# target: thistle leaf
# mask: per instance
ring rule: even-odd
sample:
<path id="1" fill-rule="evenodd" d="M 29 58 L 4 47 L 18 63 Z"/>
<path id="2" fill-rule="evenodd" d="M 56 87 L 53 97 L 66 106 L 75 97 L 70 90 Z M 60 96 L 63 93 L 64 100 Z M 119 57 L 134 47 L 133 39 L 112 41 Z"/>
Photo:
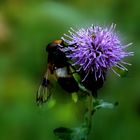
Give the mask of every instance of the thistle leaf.
<path id="1" fill-rule="evenodd" d="M 99 110 L 97 109 L 103 108 L 112 109 L 118 105 L 118 102 L 113 103 L 102 101 L 104 100 L 95 100 L 93 103 L 94 110 Z"/>

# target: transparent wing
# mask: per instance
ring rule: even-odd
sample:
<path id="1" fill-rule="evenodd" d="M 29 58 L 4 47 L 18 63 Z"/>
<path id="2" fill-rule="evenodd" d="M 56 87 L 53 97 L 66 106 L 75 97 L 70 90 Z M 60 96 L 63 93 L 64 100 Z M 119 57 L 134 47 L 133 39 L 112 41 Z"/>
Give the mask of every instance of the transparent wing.
<path id="1" fill-rule="evenodd" d="M 40 86 L 39 86 L 36 96 L 36 102 L 38 106 L 42 105 L 43 103 L 48 102 L 46 101 L 50 98 L 51 94 L 51 91 L 50 93 L 49 89 L 51 85 L 50 86 L 50 81 L 48 79 L 49 73 L 49 69 L 47 69 L 47 72 L 45 74 Z"/>

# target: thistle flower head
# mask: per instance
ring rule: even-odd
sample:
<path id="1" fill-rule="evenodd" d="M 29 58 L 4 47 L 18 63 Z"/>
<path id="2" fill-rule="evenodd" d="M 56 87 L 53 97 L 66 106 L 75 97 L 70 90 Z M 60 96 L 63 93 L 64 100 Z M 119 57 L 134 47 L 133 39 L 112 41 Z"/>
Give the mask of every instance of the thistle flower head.
<path id="1" fill-rule="evenodd" d="M 79 71 L 81 70 L 85 72 L 85 80 L 89 73 L 93 73 L 95 80 L 99 80 L 97 79 L 100 78 L 104 79 L 104 74 L 108 69 L 112 69 L 117 75 L 119 75 L 113 68 L 113 67 L 117 67 L 122 70 L 127 70 L 125 66 L 123 65 L 125 64 L 129 65 L 130 64 L 121 60 L 125 57 L 134 55 L 133 54 L 133 52 L 126 52 L 124 49 L 132 44 L 131 43 L 123 46 L 118 36 L 115 32 L 115 26 L 113 23 L 110 28 L 105 28 L 97 26 L 92 26 L 86 29 L 82 28 L 76 31 L 75 30 L 71 28 L 70 32 L 69 30 L 69 35 L 64 34 L 65 37 L 61 37 L 68 45 L 66 56 L 71 60 L 72 60 L 73 64 L 74 65 L 79 67 Z"/>

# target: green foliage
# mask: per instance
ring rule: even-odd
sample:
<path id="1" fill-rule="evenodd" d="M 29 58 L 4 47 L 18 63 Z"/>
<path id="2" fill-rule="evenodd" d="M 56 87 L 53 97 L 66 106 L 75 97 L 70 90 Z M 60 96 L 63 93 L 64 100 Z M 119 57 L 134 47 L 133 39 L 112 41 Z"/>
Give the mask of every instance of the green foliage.
<path id="1" fill-rule="evenodd" d="M 82 127 L 73 128 L 73 129 L 62 127 L 56 128 L 54 131 L 55 134 L 59 139 L 64 140 L 86 140 L 87 138 L 87 128 L 86 128 L 82 126 Z"/>
<path id="2" fill-rule="evenodd" d="M 98 99 L 93 102 L 94 110 L 97 110 L 103 108 L 108 109 L 112 109 L 118 105 L 118 102 L 112 103 L 106 102 L 101 99 Z"/>
<path id="3" fill-rule="evenodd" d="M 76 103 L 78 100 L 78 95 L 75 91 L 73 94 L 72 92 L 72 100 Z"/>
<path id="4" fill-rule="evenodd" d="M 103 102 L 105 101 L 97 99 L 95 100 L 94 98 L 94 101 L 92 105 L 93 105 L 93 108 L 90 113 L 88 109 L 86 109 L 87 111 L 86 110 L 84 116 L 84 120 L 81 125 L 81 126 L 75 128 L 71 128 L 61 127 L 54 129 L 54 134 L 61 140 L 86 140 L 88 139 L 88 135 L 90 131 L 91 127 L 92 124 L 88 124 L 92 122 L 90 119 L 92 119 L 92 117 L 97 110 L 103 108 L 110 109 L 112 109 L 119 104 L 117 102 L 115 103 Z"/>

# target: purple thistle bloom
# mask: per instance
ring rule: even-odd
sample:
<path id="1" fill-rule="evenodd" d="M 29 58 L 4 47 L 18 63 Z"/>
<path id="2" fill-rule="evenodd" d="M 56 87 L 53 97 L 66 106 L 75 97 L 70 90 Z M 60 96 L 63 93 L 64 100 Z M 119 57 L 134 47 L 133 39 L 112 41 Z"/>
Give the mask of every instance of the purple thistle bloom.
<path id="1" fill-rule="evenodd" d="M 82 71 L 81 70 L 85 72 L 85 79 L 84 77 L 83 82 L 89 74 L 89 73 L 93 73 L 95 81 L 101 78 L 104 79 L 104 74 L 108 69 L 112 69 L 118 76 L 119 74 L 112 67 L 116 67 L 122 70 L 127 70 L 127 68 L 122 64 L 131 65 L 128 63 L 121 60 L 125 57 L 134 55 L 133 54 L 133 52 L 125 52 L 124 49 L 132 44 L 133 43 L 130 43 L 126 45 L 122 45 L 121 41 L 117 35 L 114 31 L 115 30 L 115 26 L 113 23 L 110 28 L 104 28 L 97 26 L 92 26 L 86 29 L 82 28 L 77 31 L 71 28 L 70 32 L 69 30 L 70 35 L 68 35 L 64 34 L 65 38 L 63 37 L 62 36 L 62 40 L 68 44 L 68 49 L 67 47 L 65 51 L 70 53 L 66 53 L 66 56 L 72 60 L 74 66 L 78 66 L 79 67 L 78 71 Z"/>

